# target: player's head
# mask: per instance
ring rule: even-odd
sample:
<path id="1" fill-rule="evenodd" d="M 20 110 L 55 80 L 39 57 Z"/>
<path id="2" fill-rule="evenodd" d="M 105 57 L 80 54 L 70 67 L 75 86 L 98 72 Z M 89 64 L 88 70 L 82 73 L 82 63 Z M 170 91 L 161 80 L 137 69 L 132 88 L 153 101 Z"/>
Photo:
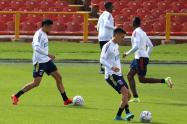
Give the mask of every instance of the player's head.
<path id="1" fill-rule="evenodd" d="M 42 28 L 44 32 L 49 33 L 50 32 L 52 28 L 53 22 L 52 20 L 47 19 L 43 21 L 42 22 Z"/>
<path id="2" fill-rule="evenodd" d="M 117 43 L 123 42 L 126 35 L 126 31 L 125 31 L 121 28 L 116 28 L 114 31 L 114 33 L 113 40 Z"/>
<path id="3" fill-rule="evenodd" d="M 104 5 L 106 11 L 111 12 L 112 12 L 113 7 L 112 2 L 106 2 Z"/>
<path id="4" fill-rule="evenodd" d="M 141 26 L 141 21 L 140 17 L 134 17 L 133 20 L 133 27 L 136 28 Z"/>

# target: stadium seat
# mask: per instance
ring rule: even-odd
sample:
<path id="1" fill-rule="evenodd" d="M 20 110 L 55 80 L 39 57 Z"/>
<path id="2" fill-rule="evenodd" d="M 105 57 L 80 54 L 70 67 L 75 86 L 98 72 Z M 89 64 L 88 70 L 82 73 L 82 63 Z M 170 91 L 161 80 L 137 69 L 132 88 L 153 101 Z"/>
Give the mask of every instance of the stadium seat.
<path id="1" fill-rule="evenodd" d="M 67 23 L 72 21 L 72 15 L 67 15 L 61 14 L 63 15 L 58 15 L 56 19 L 58 21 L 60 21 L 64 23 Z"/>
<path id="2" fill-rule="evenodd" d="M 185 9 L 184 5 L 179 2 L 174 2 L 170 4 L 172 5 L 171 6 L 173 10 L 178 11 L 181 9 Z"/>
<path id="3" fill-rule="evenodd" d="M 0 32 L 3 31 L 7 31 L 7 25 L 5 23 L 1 22 L 0 23 L 1 23 L 0 28 Z"/>
<path id="4" fill-rule="evenodd" d="M 117 15 L 114 17 L 115 23 L 119 24 L 123 24 L 125 20 L 126 21 L 131 21 L 129 20 L 122 14 L 118 15 Z"/>
<path id="5" fill-rule="evenodd" d="M 91 23 L 90 22 L 88 26 L 89 34 L 93 35 L 91 34 L 96 34 L 97 33 L 95 25 Z"/>
<path id="6" fill-rule="evenodd" d="M 163 11 L 166 11 L 164 10 L 169 9 L 169 7 L 167 3 L 163 1 L 160 2 L 159 1 L 157 6 L 159 7 L 157 8 Z"/>
<path id="7" fill-rule="evenodd" d="M 23 7 L 24 5 L 24 1 L 11 1 L 10 5 L 12 9 L 16 10 Z"/>
<path id="8" fill-rule="evenodd" d="M 147 15 L 150 13 L 146 10 L 141 8 L 142 9 L 137 9 L 136 14 L 138 16 L 142 19 Z"/>
<path id="9" fill-rule="evenodd" d="M 135 10 L 139 8 L 140 7 L 138 3 L 135 1 L 130 1 L 128 4 L 128 8 L 133 9 L 131 10 Z"/>
<path id="10" fill-rule="evenodd" d="M 124 30 L 128 33 L 132 32 L 133 30 L 132 23 L 130 22 L 124 22 L 123 27 Z"/>
<path id="11" fill-rule="evenodd" d="M 174 22 L 171 24 L 171 32 L 181 32 L 182 28 L 182 26 L 181 25 Z"/>
<path id="12" fill-rule="evenodd" d="M 151 11 L 151 15 L 155 17 L 156 18 L 163 14 L 165 14 L 165 11 L 155 8 L 156 9 L 152 9 Z"/>
<path id="13" fill-rule="evenodd" d="M 82 34 L 83 29 L 81 24 L 80 26 L 80 23 L 69 22 L 68 24 L 67 22 L 67 31 L 69 32 L 80 33 L 81 32 Z"/>
<path id="14" fill-rule="evenodd" d="M 120 13 L 127 17 L 128 17 L 133 14 L 133 13 L 132 9 L 127 8 L 123 8 L 125 9 L 122 9 Z"/>
<path id="15" fill-rule="evenodd" d="M 153 22 L 153 31 L 157 33 L 157 32 L 162 33 L 166 32 L 165 31 L 165 25 L 163 25 L 163 24 L 159 22 L 155 22 L 154 24 Z"/>
<path id="16" fill-rule="evenodd" d="M 81 15 L 73 15 L 72 18 L 72 22 L 77 23 L 83 22 L 84 20 L 83 16 Z"/>
<path id="17" fill-rule="evenodd" d="M 187 22 L 186 22 L 182 24 L 182 30 L 180 31 L 184 32 L 187 32 Z"/>
<path id="18" fill-rule="evenodd" d="M 52 33 L 56 33 L 65 32 L 66 30 L 66 25 L 63 23 L 59 21 L 55 21 L 53 25 L 53 29 Z"/>
<path id="19" fill-rule="evenodd" d="M 142 24 L 142 28 L 145 32 L 152 33 L 153 32 L 153 28 L 152 23 L 150 23 L 145 22 Z"/>
<path id="20" fill-rule="evenodd" d="M 155 3 L 153 3 L 149 1 L 144 1 L 146 2 L 142 2 L 144 3 L 142 4 L 144 9 L 149 10 L 153 10 L 151 9 L 155 8 Z"/>

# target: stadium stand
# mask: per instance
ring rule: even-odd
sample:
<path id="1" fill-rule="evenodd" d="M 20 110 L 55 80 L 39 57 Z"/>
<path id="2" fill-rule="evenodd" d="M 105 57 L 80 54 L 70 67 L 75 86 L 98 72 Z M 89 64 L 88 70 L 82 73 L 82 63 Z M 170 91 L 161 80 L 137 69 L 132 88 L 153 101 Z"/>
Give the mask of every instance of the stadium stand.
<path id="1" fill-rule="evenodd" d="M 113 15 L 115 19 L 116 26 L 122 27 L 130 34 L 132 31 L 131 21 L 134 16 L 140 16 L 143 21 L 142 27 L 151 35 L 165 35 L 165 23 L 166 19 L 165 16 L 167 12 L 187 12 L 187 0 L 161 0 L 163 1 L 157 0 L 90 0 L 91 8 L 97 7 L 100 14 L 104 9 L 104 1 L 112 1 L 114 6 Z M 51 19 L 55 22 L 54 27 L 54 31 L 51 33 L 57 35 L 55 34 L 81 35 L 83 30 L 83 17 L 76 15 L 48 15 L 26 14 L 21 16 L 20 28 L 21 34 L 33 34 L 36 29 L 39 28 L 41 20 L 47 18 Z M 27 0 L 29 1 L 23 0 L 0 0 L 0 11 L 33 11 L 46 12 L 44 11 L 51 12 L 63 12 L 61 11 L 75 12 L 80 10 L 79 6 L 74 8 L 68 0 Z M 187 34 L 186 21 L 187 23 L 187 16 L 172 16 L 171 32 L 173 34 L 178 34 L 182 35 Z M 13 34 L 15 28 L 14 24 L 15 20 L 13 15 L 9 14 L 0 14 L 0 20 L 1 24 L 0 29 L 0 34 Z M 89 35 L 96 35 L 97 32 L 95 27 L 97 19 L 92 20 L 94 21 L 90 21 L 88 26 L 89 30 Z M 90 2 L 85 2 L 88 4 Z M 177 33 L 182 32 L 184 33 Z"/>

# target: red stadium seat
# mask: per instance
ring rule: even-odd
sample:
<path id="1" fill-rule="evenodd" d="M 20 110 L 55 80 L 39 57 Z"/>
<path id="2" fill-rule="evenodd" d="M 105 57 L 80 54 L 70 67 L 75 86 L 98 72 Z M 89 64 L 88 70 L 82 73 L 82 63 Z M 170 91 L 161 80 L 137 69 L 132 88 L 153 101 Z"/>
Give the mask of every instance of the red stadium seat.
<path id="1" fill-rule="evenodd" d="M 73 21 L 72 20 L 72 15 L 66 15 L 62 14 L 64 15 L 58 15 L 56 20 L 66 23 Z"/>
<path id="2" fill-rule="evenodd" d="M 11 1 L 10 5 L 12 9 L 13 8 L 15 10 L 19 9 L 20 8 L 24 7 L 24 1 Z"/>
<path id="3" fill-rule="evenodd" d="M 187 32 L 187 22 L 186 22 L 182 24 L 182 30 L 180 31 L 184 32 Z"/>
<path id="4" fill-rule="evenodd" d="M 7 31 L 10 33 L 14 33 L 15 29 L 15 22 L 14 21 L 10 21 L 6 23 L 7 25 Z"/>
<path id="5" fill-rule="evenodd" d="M 115 23 L 119 24 L 123 24 L 125 20 L 126 21 L 131 21 L 129 20 L 124 16 L 121 14 L 120 15 L 116 15 L 114 19 L 115 21 Z"/>
<path id="6" fill-rule="evenodd" d="M 121 14 L 122 14 L 127 17 L 131 15 L 132 15 L 133 12 L 132 9 L 125 8 L 121 10 Z"/>
<path id="7" fill-rule="evenodd" d="M 96 28 L 94 24 L 90 23 L 89 24 L 88 26 L 89 34 L 93 35 L 91 34 L 97 34 Z"/>
<path id="8" fill-rule="evenodd" d="M 176 11 L 179 11 L 181 9 L 185 9 L 185 7 L 182 3 L 178 2 L 173 2 L 171 5 L 172 9 Z"/>
<path id="9" fill-rule="evenodd" d="M 24 32 L 31 32 L 32 30 L 32 32 L 36 30 L 36 27 L 34 23 L 26 22 L 22 22 L 21 25 L 21 31 Z"/>
<path id="10" fill-rule="evenodd" d="M 163 25 L 163 24 L 159 22 L 155 22 L 154 24 L 153 22 L 153 28 L 154 32 L 165 32 L 165 25 Z"/>
<path id="11" fill-rule="evenodd" d="M 1 22 L 0 23 L 1 23 L 0 27 L 0 31 L 7 31 L 7 25 L 5 23 Z"/>
<path id="12" fill-rule="evenodd" d="M 138 16 L 142 19 L 147 15 L 150 13 L 146 10 L 144 9 L 137 9 L 136 14 Z"/>
<path id="13" fill-rule="evenodd" d="M 130 1 L 128 4 L 128 8 L 129 8 L 133 10 L 135 10 L 139 8 L 141 6 L 135 1 Z"/>
<path id="14" fill-rule="evenodd" d="M 124 22 L 123 27 L 124 30 L 129 33 L 133 31 L 132 23 L 130 22 Z"/>
<path id="15" fill-rule="evenodd" d="M 72 22 L 77 23 L 83 22 L 84 20 L 83 16 L 81 15 L 73 15 L 72 18 Z"/>
<path id="16" fill-rule="evenodd" d="M 52 33 L 54 33 L 65 32 L 66 30 L 66 25 L 63 23 L 59 21 L 56 22 L 56 20 L 53 25 L 53 29 Z"/>
<path id="17" fill-rule="evenodd" d="M 164 10 L 169 9 L 169 7 L 167 3 L 163 1 L 162 2 L 158 2 L 158 9 L 163 10 L 161 11 L 166 11 Z"/>
<path id="18" fill-rule="evenodd" d="M 67 31 L 77 33 L 82 33 L 83 30 L 82 25 L 81 25 L 78 23 L 69 22 L 68 24 L 67 22 Z"/>
<path id="19" fill-rule="evenodd" d="M 156 9 L 152 9 L 151 11 L 151 15 L 155 17 L 156 18 L 163 14 L 165 14 L 165 11 L 155 8 Z"/>
<path id="20" fill-rule="evenodd" d="M 143 22 L 145 23 L 142 24 L 142 28 L 144 31 L 149 33 L 150 31 L 152 33 L 153 32 L 153 28 L 152 23 Z"/>
<path id="21" fill-rule="evenodd" d="M 174 22 L 171 24 L 171 32 L 181 32 L 182 28 L 182 26 L 181 25 Z"/>
<path id="22" fill-rule="evenodd" d="M 37 2 L 33 1 L 27 1 L 25 2 L 26 8 L 30 9 L 34 9 L 35 7 L 39 7 L 40 6 Z"/>
<path id="23" fill-rule="evenodd" d="M 143 6 L 143 8 L 147 10 L 151 10 L 151 9 L 155 8 L 155 3 L 153 3 L 150 1 L 146 1 L 142 4 Z"/>

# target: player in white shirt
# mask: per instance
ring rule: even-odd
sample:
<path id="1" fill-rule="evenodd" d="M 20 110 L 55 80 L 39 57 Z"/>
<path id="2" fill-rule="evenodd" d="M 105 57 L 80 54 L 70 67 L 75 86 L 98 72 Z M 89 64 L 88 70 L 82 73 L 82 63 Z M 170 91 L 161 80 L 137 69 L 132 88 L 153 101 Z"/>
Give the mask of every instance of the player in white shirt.
<path id="1" fill-rule="evenodd" d="M 114 20 L 112 14 L 111 15 L 113 7 L 111 2 L 106 2 L 105 5 L 104 4 L 106 10 L 100 15 L 97 25 L 98 37 L 98 39 L 100 46 L 101 51 L 103 47 L 113 36 L 113 32 L 115 28 L 114 25 Z M 100 69 L 100 73 L 103 74 L 104 72 L 104 68 L 103 68 L 101 63 Z"/>
<path id="2" fill-rule="evenodd" d="M 48 53 L 48 34 L 51 30 L 52 29 L 53 21 L 49 20 L 45 20 L 42 22 L 42 26 L 34 35 L 32 44 L 33 48 L 33 63 L 34 67 L 33 76 L 34 80 L 30 83 L 24 86 L 25 87 L 11 97 L 13 105 L 17 105 L 19 101 L 19 97 L 30 90 L 39 86 L 43 76 L 44 72 L 48 73 L 47 74 L 52 76 L 56 81 L 56 83 L 57 87 L 61 94 L 64 101 L 64 105 L 67 105 L 72 103 L 72 101 L 71 99 L 67 97 L 64 87 L 62 83 L 62 79 L 61 75 L 58 70 L 56 66 L 53 62 L 53 61 L 55 58 L 55 56 Z"/>
<path id="3" fill-rule="evenodd" d="M 149 62 L 149 57 L 150 57 L 153 46 L 148 36 L 147 35 L 140 26 L 141 26 L 141 21 L 139 17 L 135 17 L 133 21 L 134 30 L 132 34 L 131 40 L 132 48 L 127 52 L 125 52 L 123 56 L 125 57 L 130 55 L 134 53 L 135 54 L 135 58 L 132 62 L 130 68 L 130 70 L 127 77 L 128 77 L 129 84 L 134 98 L 128 102 L 140 102 L 136 88 L 136 86 L 134 78 L 135 75 L 138 74 L 138 78 L 140 83 L 158 83 L 169 84 L 167 85 L 171 88 L 174 86 L 170 77 L 160 79 L 154 78 L 146 78 L 147 68 L 147 66 Z"/>
<path id="4" fill-rule="evenodd" d="M 123 77 L 121 67 L 120 56 L 119 47 L 118 43 L 123 42 L 125 37 L 126 33 L 123 29 L 119 28 L 118 28 L 114 30 L 114 35 L 112 39 L 107 43 L 104 46 L 101 53 L 100 59 L 100 63 L 104 65 L 105 67 L 105 78 L 108 84 L 112 87 L 120 94 L 122 94 L 122 97 L 121 104 L 116 115 L 115 120 L 126 120 L 130 121 L 134 116 L 129 110 L 128 100 L 130 99 L 130 93 L 128 89 L 128 86 Z M 125 109 L 126 115 L 125 119 L 121 117 L 122 114 Z"/>

